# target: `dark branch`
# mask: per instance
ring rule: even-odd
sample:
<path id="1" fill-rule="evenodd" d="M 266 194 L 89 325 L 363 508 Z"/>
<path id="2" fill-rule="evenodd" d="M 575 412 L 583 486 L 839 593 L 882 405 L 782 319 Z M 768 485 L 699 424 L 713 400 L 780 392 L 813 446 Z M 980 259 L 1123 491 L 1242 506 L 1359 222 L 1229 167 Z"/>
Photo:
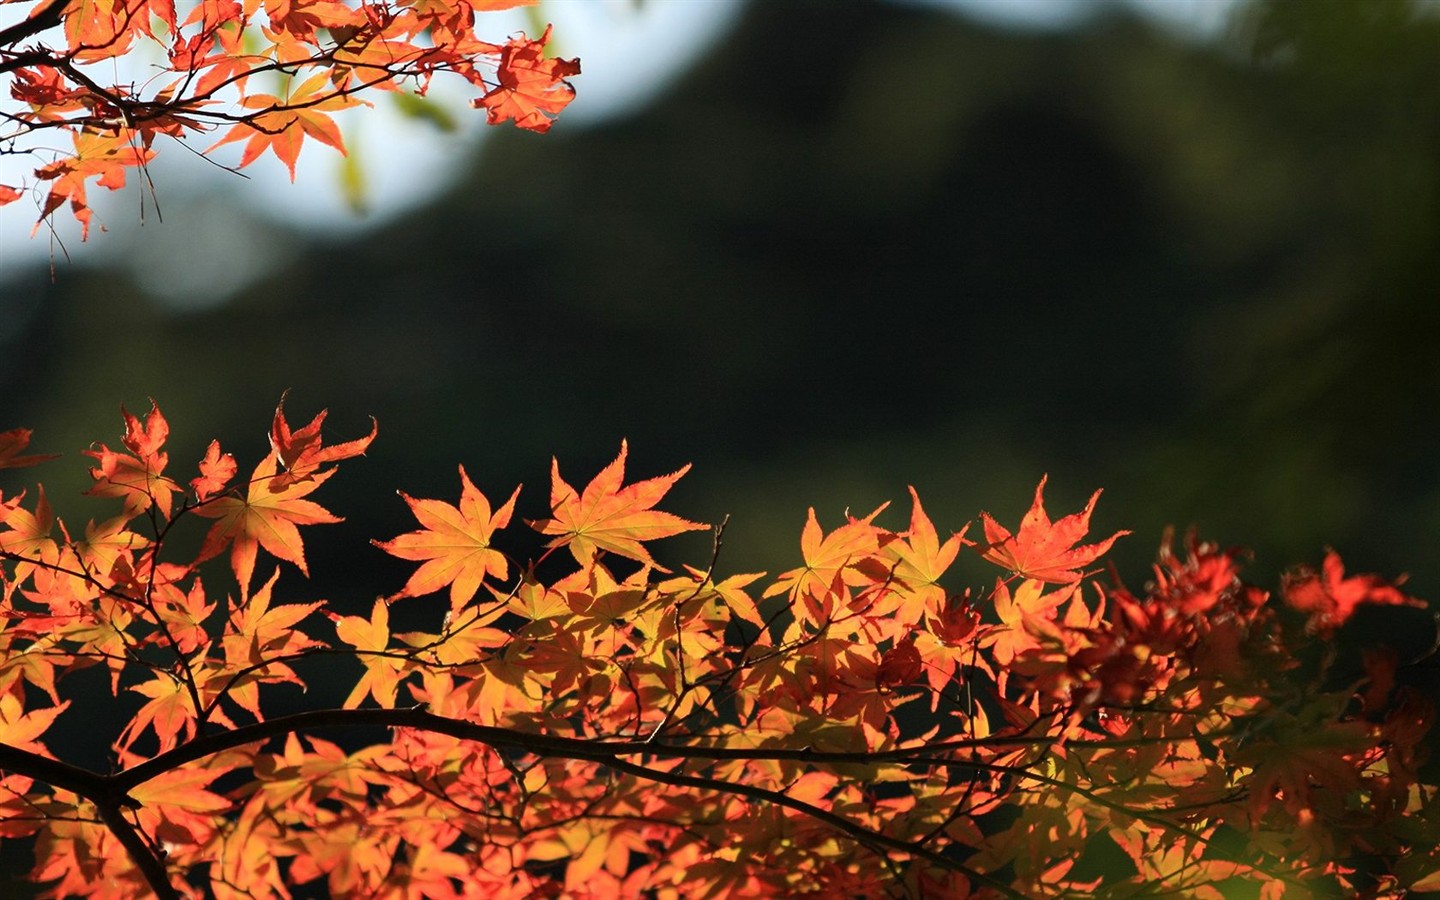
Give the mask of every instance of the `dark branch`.
<path id="1" fill-rule="evenodd" d="M 125 817 L 121 806 L 113 803 L 97 803 L 96 807 L 101 819 L 124 847 L 154 893 L 159 900 L 180 900 L 180 896 L 171 882 L 163 859 L 146 841 L 139 830 Z"/>
<path id="2" fill-rule="evenodd" d="M 65 7 L 69 4 L 70 0 L 51 0 L 45 6 L 25 20 L 0 31 L 0 49 L 10 47 L 31 36 L 61 24 Z"/>

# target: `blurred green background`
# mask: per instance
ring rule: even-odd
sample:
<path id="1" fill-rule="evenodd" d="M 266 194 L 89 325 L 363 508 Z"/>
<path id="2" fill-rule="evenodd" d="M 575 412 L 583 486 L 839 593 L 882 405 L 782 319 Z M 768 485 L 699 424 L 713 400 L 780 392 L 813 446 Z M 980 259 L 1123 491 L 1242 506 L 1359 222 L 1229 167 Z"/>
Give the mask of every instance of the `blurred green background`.
<path id="1" fill-rule="evenodd" d="M 1062 30 L 1004 31 L 929 6 L 789 1 L 750 3 L 734 29 L 654 103 L 593 127 L 559 127 L 545 137 L 506 131 L 488 140 L 462 184 L 435 204 L 358 240 L 340 242 L 270 224 L 237 232 L 235 251 L 269 261 L 271 271 L 223 305 L 184 312 L 148 297 L 130 267 L 8 270 L 0 291 L 0 424 L 37 428 L 37 450 L 68 453 L 41 472 L 61 514 L 79 521 L 101 512 L 79 501 L 90 440 L 118 441 L 118 403 L 140 412 L 154 396 L 173 424 L 172 472 L 187 479 L 211 436 L 253 466 L 281 391 L 297 424 L 327 405 L 335 440 L 363 435 L 373 414 L 381 433 L 367 458 L 347 464 L 316 498 L 349 520 L 308 537 L 317 591 L 355 609 L 402 584 L 406 568 L 363 542 L 413 527 L 395 491 L 455 499 L 457 462 L 494 498 L 523 480 L 522 515 L 544 515 L 550 455 L 582 484 L 629 438 L 637 478 L 696 463 L 665 508 L 704 522 L 732 515 L 722 569 L 749 571 L 793 566 L 808 504 L 827 526 L 916 486 L 938 526 L 956 530 L 983 508 L 1013 524 L 1046 471 L 1052 512 L 1069 513 L 1104 486 L 1095 531 L 1133 530 L 1114 553 L 1129 581 L 1142 582 L 1166 524 L 1255 549 L 1260 583 L 1334 545 L 1353 571 L 1410 572 L 1416 594 L 1440 597 L 1435 549 L 1440 530 L 1440 306 L 1440 24 L 1431 5 L 1390 0 L 1248 2 L 1213 41 L 1179 35 L 1113 5 Z M 708 537 L 677 538 L 663 559 L 704 561 Z M 182 256 L 150 263 L 151 270 L 192 265 Z"/>

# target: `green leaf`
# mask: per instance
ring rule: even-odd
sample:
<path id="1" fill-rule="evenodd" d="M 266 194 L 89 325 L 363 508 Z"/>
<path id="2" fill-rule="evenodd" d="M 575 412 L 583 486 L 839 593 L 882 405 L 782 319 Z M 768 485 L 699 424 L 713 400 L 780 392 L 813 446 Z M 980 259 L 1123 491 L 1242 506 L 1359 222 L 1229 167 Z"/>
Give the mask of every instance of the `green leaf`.
<path id="1" fill-rule="evenodd" d="M 347 143 L 347 152 L 341 157 L 338 175 L 340 192 L 348 208 L 357 215 L 366 215 L 370 212 L 369 193 L 369 185 L 361 163 L 361 143 L 359 131 L 349 136 Z"/>
<path id="2" fill-rule="evenodd" d="M 420 121 L 430 125 L 444 133 L 454 133 L 458 128 L 458 121 L 444 105 L 429 98 L 407 93 L 392 94 L 396 110 L 405 118 Z"/>

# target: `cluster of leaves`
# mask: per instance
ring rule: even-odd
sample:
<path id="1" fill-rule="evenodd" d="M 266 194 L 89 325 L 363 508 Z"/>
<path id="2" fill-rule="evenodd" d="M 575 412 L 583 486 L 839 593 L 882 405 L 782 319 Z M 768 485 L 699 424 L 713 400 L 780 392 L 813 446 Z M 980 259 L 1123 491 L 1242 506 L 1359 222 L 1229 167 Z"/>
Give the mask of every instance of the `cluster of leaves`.
<path id="1" fill-rule="evenodd" d="M 120 507 L 75 535 L 54 516 L 42 490 L 0 497 L 0 839 L 31 839 L 46 896 L 271 898 L 313 894 L 380 897 L 901 896 L 1228 895 L 1245 881 L 1270 898 L 1355 893 L 1384 897 L 1440 885 L 1440 800 L 1422 768 L 1434 706 L 1398 676 L 1409 662 L 1382 648 L 1366 653 L 1363 673 L 1336 688 L 1326 647 L 1358 605 L 1419 603 L 1377 576 L 1345 576 L 1338 555 L 1291 574 L 1273 594 L 1241 580 L 1239 553 L 1191 540 L 1180 555 L 1165 546 L 1145 591 L 1099 581 L 1092 568 L 1120 534 L 1084 545 L 1098 491 L 1082 512 L 1050 520 L 1040 487 L 1015 531 L 982 514 L 983 541 L 939 533 L 914 493 L 904 529 L 879 525 L 884 506 L 826 531 L 812 510 L 800 536 L 801 565 L 774 577 L 716 574 L 721 528 L 707 566 L 667 572 L 645 544 L 702 526 L 654 508 L 685 470 L 626 485 L 626 449 L 580 491 L 553 468 L 549 516 L 529 524 L 550 542 L 540 558 L 522 566 L 499 547 L 520 490 L 496 507 L 461 468 L 459 503 L 403 496 L 420 527 L 376 546 L 418 566 L 406 584 L 362 615 L 342 615 L 255 568 L 261 552 L 306 571 L 300 527 L 339 520 L 308 497 L 376 436 L 326 446 L 319 417 L 292 430 L 281 406 L 270 429 L 270 452 L 241 480 L 235 459 L 212 442 L 188 484 L 168 476 L 165 417 L 124 415 L 123 447 L 94 446 L 91 495 Z M 113 740 L 114 770 L 102 775 L 56 758 L 44 740 L 53 723 L 97 698 L 62 695 L 63 675 L 88 666 L 108 671 L 111 692 L 137 697 L 139 709 Z M 313 661 L 344 658 L 361 673 L 341 706 L 273 716 L 273 698 Z M 963 551 L 999 566 L 992 587 L 955 592 L 941 583 Z M 0 434 L 0 467 L 35 465 L 26 430 Z M 392 633 L 392 604 L 428 606 L 432 631 Z M 184 556 L 179 528 L 205 525 Z"/>
<path id="2" fill-rule="evenodd" d="M 200 0 L 177 9 L 175 0 L 0 0 L 0 5 L 29 4 L 25 19 L 0 31 L 0 75 L 8 76 L 11 106 L 0 108 L 0 153 L 32 153 L 42 160 L 30 185 L 0 185 L 0 206 L 35 191 L 43 222 L 66 203 L 87 235 L 93 215 L 86 192 L 91 182 L 112 190 L 125 186 L 128 168 L 143 168 L 154 157 L 156 137 L 183 139 L 224 128 L 211 148 L 244 141 L 241 168 L 270 151 L 292 172 L 306 137 L 344 151 L 343 139 L 332 113 L 366 103 L 361 96 L 374 90 L 425 94 L 436 74 L 450 73 L 471 83 L 490 123 L 513 121 L 521 128 L 544 132 L 575 94 L 566 78 L 580 73 L 578 61 L 544 57 L 549 28 L 536 40 L 520 35 L 497 45 L 475 36 L 476 13 L 532 3 L 537 0 Z M 145 58 L 149 49 L 154 73 L 142 81 L 117 81 L 116 61 L 123 57 Z M 73 146 L 61 150 L 38 142 L 47 133 L 65 133 Z"/>

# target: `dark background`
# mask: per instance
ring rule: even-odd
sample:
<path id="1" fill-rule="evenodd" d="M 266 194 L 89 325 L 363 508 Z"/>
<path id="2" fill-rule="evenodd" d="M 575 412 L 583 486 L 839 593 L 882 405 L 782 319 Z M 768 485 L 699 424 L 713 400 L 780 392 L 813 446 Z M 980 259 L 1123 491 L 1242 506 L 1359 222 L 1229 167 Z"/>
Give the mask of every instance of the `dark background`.
<path id="1" fill-rule="evenodd" d="M 663 506 L 702 522 L 733 515 L 720 568 L 729 572 L 792 567 L 808 504 L 827 527 L 916 486 L 940 529 L 958 529 L 984 508 L 1013 525 L 1046 471 L 1052 513 L 1069 513 L 1104 486 L 1094 532 L 1133 531 L 1112 553 L 1129 582 L 1142 583 L 1165 525 L 1256 550 L 1252 579 L 1271 587 L 1285 568 L 1338 548 L 1351 570 L 1410 575 L 1418 596 L 1440 596 L 1440 351 L 1440 23 L 1421 6 L 1395 0 L 1249 2 L 1214 42 L 1186 39 L 1115 9 L 1058 32 L 1004 32 L 934 10 L 879 2 L 753 2 L 737 27 L 655 104 L 596 127 L 495 135 L 448 198 L 365 238 L 341 244 L 280 232 L 287 262 L 219 308 L 183 313 L 147 297 L 125 268 L 10 271 L 0 290 L 0 427 L 36 427 L 36 452 L 67 452 L 37 473 L 75 530 L 112 509 L 81 500 L 90 440 L 119 441 L 118 403 L 140 412 L 154 396 L 173 424 L 171 475 L 187 480 L 211 436 L 253 467 L 276 401 L 286 388 L 295 425 L 327 405 L 334 440 L 361 436 L 375 415 L 381 435 L 366 458 L 349 462 L 315 497 L 348 521 L 308 531 L 313 587 L 289 571 L 280 580 L 281 603 L 324 597 L 351 613 L 400 587 L 409 568 L 366 544 L 413 527 L 394 490 L 455 500 L 458 462 L 497 502 L 523 480 L 522 515 L 544 515 L 550 455 L 582 484 L 630 438 L 635 478 L 696 464 Z M 90 719 L 55 749 L 69 760 L 105 765 Z M 705 562 L 710 541 L 699 533 L 664 543 L 662 559 Z M 994 576 L 973 560 L 960 566 L 958 584 Z M 3 478 L 7 496 L 37 476 L 29 469 Z"/>

